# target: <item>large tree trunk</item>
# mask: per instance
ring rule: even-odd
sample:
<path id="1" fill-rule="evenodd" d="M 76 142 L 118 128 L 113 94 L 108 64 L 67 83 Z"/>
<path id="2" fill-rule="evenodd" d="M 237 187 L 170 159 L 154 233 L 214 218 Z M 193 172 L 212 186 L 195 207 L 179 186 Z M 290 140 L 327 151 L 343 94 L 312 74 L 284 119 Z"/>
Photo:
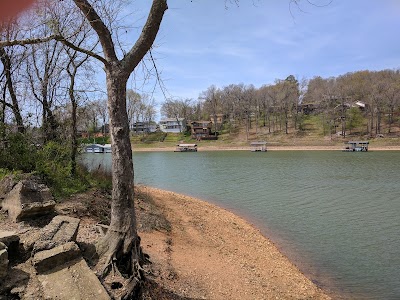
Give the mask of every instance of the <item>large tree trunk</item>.
<path id="1" fill-rule="evenodd" d="M 112 270 L 117 272 L 126 278 L 129 278 L 129 285 L 127 293 L 127 298 L 138 294 L 141 289 L 140 284 L 143 280 L 142 265 L 144 262 L 144 256 L 141 250 L 139 237 L 137 231 L 134 203 L 132 150 L 129 135 L 128 117 L 126 107 L 126 83 L 129 75 L 121 72 L 117 66 L 111 66 L 106 70 L 106 74 L 108 98 L 108 104 L 110 119 L 110 128 L 112 151 L 112 194 L 111 223 L 107 233 L 98 245 L 98 250 L 100 255 L 105 255 L 106 259 L 106 263 L 103 275 L 104 277 Z"/>
<path id="2" fill-rule="evenodd" d="M 97 248 L 100 255 L 107 258 L 103 274 L 105 277 L 112 269 L 130 280 L 125 287 L 126 292 L 121 299 L 136 298 L 140 292 L 143 279 L 143 273 L 141 268 L 144 258 L 140 246 L 140 239 L 137 233 L 133 196 L 133 169 L 131 143 L 130 144 L 128 115 L 126 107 L 126 86 L 128 78 L 152 46 L 158 32 L 164 14 L 168 7 L 166 0 L 153 0 L 147 20 L 137 41 L 121 60 L 118 59 L 111 33 L 88 0 L 73 0 L 97 34 L 103 50 L 104 58 L 90 51 L 83 52 L 95 57 L 104 63 L 106 74 L 108 105 L 110 120 L 110 128 L 112 151 L 112 183 L 113 187 L 112 194 L 111 221 L 108 232 L 99 243 Z M 64 40 L 70 47 L 71 44 Z"/>

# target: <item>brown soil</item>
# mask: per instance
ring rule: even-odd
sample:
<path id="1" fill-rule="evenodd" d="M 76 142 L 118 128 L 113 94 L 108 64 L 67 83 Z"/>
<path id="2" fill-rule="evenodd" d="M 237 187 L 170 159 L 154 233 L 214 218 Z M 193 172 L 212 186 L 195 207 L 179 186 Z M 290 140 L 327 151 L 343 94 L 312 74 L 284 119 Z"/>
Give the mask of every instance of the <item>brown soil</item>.
<path id="1" fill-rule="evenodd" d="M 140 187 L 136 192 L 136 204 L 138 219 L 138 226 L 144 250 L 150 257 L 152 264 L 146 267 L 148 281 L 147 281 L 143 299 L 330 299 L 295 267 L 277 248 L 256 229 L 244 220 L 227 211 L 205 202 L 182 195 L 147 187 Z M 100 236 L 94 226 L 99 222 L 107 223 L 109 208 L 109 195 L 103 192 L 94 190 L 72 197 L 57 205 L 57 213 L 81 218 L 77 241 L 89 265 L 95 270 L 97 261 L 93 253 L 93 245 Z M 44 218 L 32 223 L 10 223 L 4 216 L 0 218 L 0 229 L 18 231 L 26 248 L 33 244 L 39 233 L 40 227 L 45 225 L 52 218 Z M 35 273 L 28 260 L 27 262 L 13 262 L 14 272 L 23 272 L 30 275 L 29 284 L 25 290 L 23 299 L 42 299 L 41 286 L 35 278 Z"/>
<path id="2" fill-rule="evenodd" d="M 159 207 L 170 224 L 172 230 L 144 232 L 141 233 L 143 247 L 154 263 L 153 269 L 156 275 L 153 279 L 161 286 L 184 298 L 195 299 L 330 299 L 307 278 L 284 256 L 277 249 L 272 242 L 267 239 L 256 229 L 244 220 L 225 210 L 208 203 L 182 195 L 147 187 L 141 190 L 151 195 L 155 204 Z"/>

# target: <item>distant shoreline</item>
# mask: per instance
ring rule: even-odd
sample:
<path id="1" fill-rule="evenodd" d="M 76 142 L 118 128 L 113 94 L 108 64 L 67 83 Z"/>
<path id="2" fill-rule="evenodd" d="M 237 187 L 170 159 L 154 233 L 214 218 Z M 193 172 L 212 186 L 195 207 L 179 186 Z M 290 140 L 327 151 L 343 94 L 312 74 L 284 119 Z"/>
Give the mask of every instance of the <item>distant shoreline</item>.
<path id="1" fill-rule="evenodd" d="M 267 151 L 342 151 L 345 147 L 333 146 L 271 146 L 267 147 Z M 209 151 L 250 151 L 252 147 L 248 146 L 232 146 L 228 147 L 218 146 L 204 146 L 198 145 L 198 152 Z M 163 147 L 147 147 L 149 148 L 142 147 L 136 147 L 133 144 L 133 152 L 149 152 L 166 151 L 173 152 L 176 148 L 171 146 Z M 369 151 L 400 151 L 400 146 L 376 146 L 370 145 Z"/>

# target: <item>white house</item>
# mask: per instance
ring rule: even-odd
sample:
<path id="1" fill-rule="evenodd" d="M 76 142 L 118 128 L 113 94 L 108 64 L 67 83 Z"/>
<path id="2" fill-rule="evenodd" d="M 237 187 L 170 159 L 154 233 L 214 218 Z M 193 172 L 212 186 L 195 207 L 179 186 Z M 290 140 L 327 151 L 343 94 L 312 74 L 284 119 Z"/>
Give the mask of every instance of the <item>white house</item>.
<path id="1" fill-rule="evenodd" d="M 182 132 L 186 130 L 186 120 L 183 118 L 177 118 L 179 119 L 174 118 L 170 118 L 168 119 L 164 119 L 160 120 L 159 125 L 160 123 L 160 130 L 164 132 L 171 133 L 178 133 Z"/>

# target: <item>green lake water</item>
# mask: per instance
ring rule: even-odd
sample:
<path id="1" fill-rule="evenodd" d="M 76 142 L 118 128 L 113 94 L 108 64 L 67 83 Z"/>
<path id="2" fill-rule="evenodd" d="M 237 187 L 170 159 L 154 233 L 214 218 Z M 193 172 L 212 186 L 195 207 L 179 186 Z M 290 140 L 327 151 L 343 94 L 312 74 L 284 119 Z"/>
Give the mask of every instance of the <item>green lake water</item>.
<path id="1" fill-rule="evenodd" d="M 247 151 L 224 151 L 218 152 L 179 153 L 169 152 L 134 152 L 135 183 L 147 185 L 197 197 L 226 208 L 242 216 L 259 228 L 264 234 L 275 242 L 279 249 L 319 286 L 327 291 L 348 299 L 400 299 L 400 152 L 392 151 L 359 153 L 335 151 L 281 151 L 258 153 Z M 99 164 L 110 166 L 110 154 L 84 154 L 85 160 L 95 167 Z"/>

